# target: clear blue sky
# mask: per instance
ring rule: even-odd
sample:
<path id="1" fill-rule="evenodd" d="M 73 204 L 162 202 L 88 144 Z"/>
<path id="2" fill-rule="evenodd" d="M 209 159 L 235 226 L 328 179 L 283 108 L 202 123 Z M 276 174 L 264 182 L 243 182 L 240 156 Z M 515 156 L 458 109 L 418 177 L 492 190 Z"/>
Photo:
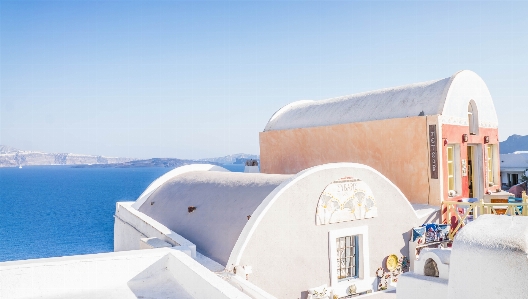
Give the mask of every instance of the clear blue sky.
<path id="1" fill-rule="evenodd" d="M 203 158 L 241 152 L 259 153 L 258 136 L 273 113 L 287 103 L 303 99 L 317 100 L 376 89 L 448 77 L 462 68 L 473 70 L 483 78 L 493 96 L 499 119 L 501 141 L 513 133 L 528 135 L 527 99 L 528 91 L 528 2 L 430 1 L 425 2 L 293 1 L 242 2 L 238 1 L 188 2 L 174 1 L 6 1 L 0 0 L 0 143 L 27 150 L 95 154 L 104 156 Z"/>

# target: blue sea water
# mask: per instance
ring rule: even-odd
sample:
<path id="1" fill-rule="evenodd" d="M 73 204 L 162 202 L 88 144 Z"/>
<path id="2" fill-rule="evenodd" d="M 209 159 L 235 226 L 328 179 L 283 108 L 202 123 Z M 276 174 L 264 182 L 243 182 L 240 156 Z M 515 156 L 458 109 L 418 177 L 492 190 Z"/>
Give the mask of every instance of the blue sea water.
<path id="1" fill-rule="evenodd" d="M 221 166 L 223 167 L 230 171 L 235 172 L 243 172 L 245 167 L 245 165 L 243 164 L 226 164 Z"/>
<path id="2" fill-rule="evenodd" d="M 28 166 L 23 168 L 0 168 L 0 261 L 38 258 L 106 252 L 113 251 L 113 231 L 115 204 L 119 201 L 135 201 L 151 182 L 172 169 L 168 168 L 74 168 L 66 166 Z M 244 165 L 224 165 L 231 171 L 243 171 Z"/>

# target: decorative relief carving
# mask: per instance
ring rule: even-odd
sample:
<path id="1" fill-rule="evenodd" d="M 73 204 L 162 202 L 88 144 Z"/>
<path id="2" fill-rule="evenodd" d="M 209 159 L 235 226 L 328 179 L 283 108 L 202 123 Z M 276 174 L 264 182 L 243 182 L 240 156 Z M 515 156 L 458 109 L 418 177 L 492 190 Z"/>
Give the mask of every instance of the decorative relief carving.
<path id="1" fill-rule="evenodd" d="M 368 218 L 377 217 L 377 209 L 372 191 L 366 183 L 358 179 L 347 177 L 333 182 L 325 188 L 318 201 L 316 213 L 316 225 L 320 225 L 357 220 Z"/>

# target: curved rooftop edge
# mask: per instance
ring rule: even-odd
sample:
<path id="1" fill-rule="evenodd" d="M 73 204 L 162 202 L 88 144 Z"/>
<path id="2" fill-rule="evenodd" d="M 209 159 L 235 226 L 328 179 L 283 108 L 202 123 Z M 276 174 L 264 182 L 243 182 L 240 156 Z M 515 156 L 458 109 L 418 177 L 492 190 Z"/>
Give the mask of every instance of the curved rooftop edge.
<path id="1" fill-rule="evenodd" d="M 324 171 L 343 168 L 365 169 L 376 175 L 376 178 L 383 180 L 392 187 L 398 195 L 405 199 L 402 204 L 406 205 L 400 208 L 404 209 L 408 209 L 413 211 L 417 219 L 423 218 L 423 215 L 419 215 L 398 187 L 378 171 L 371 167 L 363 164 L 355 163 L 330 163 L 312 167 L 298 173 L 282 183 L 269 194 L 262 202 L 254 212 L 251 218 L 245 226 L 241 233 L 239 238 L 234 246 L 226 266 L 228 270 L 239 264 L 246 248 L 259 224 L 276 201 L 290 188 L 300 181 L 309 176 L 315 175 Z M 358 177 L 360 179 L 364 178 Z"/>
<path id="2" fill-rule="evenodd" d="M 459 125 L 467 125 L 467 114 L 469 101 L 474 99 L 481 114 L 479 114 L 479 126 L 484 127 L 498 128 L 497 115 L 488 89 L 483 80 L 474 72 L 467 70 L 462 70 L 447 78 L 360 93 L 346 96 L 317 101 L 300 101 L 291 103 L 278 110 L 270 119 L 266 125 L 263 131 L 282 130 L 333 125 L 388 119 L 435 115 L 443 115 L 443 123 Z"/>
<path id="3" fill-rule="evenodd" d="M 524 217 L 507 216 L 501 217 L 494 215 L 482 215 L 475 220 L 464 227 L 457 235 L 454 244 L 463 251 L 467 248 L 474 250 L 477 248 L 492 250 L 522 252 L 528 256 L 528 218 Z"/>
<path id="4" fill-rule="evenodd" d="M 476 103 L 479 123 L 479 127 L 490 128 L 498 128 L 498 119 L 491 95 L 483 79 L 474 72 L 469 70 L 460 71 L 453 75 L 445 96 L 443 100 L 444 104 L 443 108 L 440 114 L 442 115 L 442 123 L 467 126 L 468 124 L 468 105 L 471 99 Z"/>
<path id="5" fill-rule="evenodd" d="M 150 217 L 196 245 L 196 250 L 202 254 L 225 266 L 233 248 L 241 232 L 256 209 L 268 195 L 292 175 L 209 171 L 189 171 L 193 167 L 189 167 L 185 170 L 164 179 L 139 206 L 138 211 Z"/>
<path id="6" fill-rule="evenodd" d="M 288 104 L 284 106 L 275 112 L 268 121 L 267 125 L 274 121 L 283 114 L 294 107 L 301 104 L 306 104 L 314 102 L 313 100 L 300 100 Z"/>
<path id="7" fill-rule="evenodd" d="M 481 215 L 476 220 L 469 223 L 457 233 L 453 243 L 450 259 L 448 294 L 447 298 L 525 298 L 528 291 L 528 287 L 525 283 L 528 278 L 528 217 L 522 216 L 490 215 Z M 479 288 L 467 288 L 477 284 Z"/>
<path id="8" fill-rule="evenodd" d="M 197 171 L 209 171 L 226 172 L 230 172 L 230 171 L 222 167 L 216 165 L 208 164 L 191 164 L 178 167 L 166 173 L 151 183 L 144 192 L 140 195 L 132 207 L 139 211 L 140 206 L 145 202 L 154 191 L 166 182 L 175 177 L 188 172 Z"/>

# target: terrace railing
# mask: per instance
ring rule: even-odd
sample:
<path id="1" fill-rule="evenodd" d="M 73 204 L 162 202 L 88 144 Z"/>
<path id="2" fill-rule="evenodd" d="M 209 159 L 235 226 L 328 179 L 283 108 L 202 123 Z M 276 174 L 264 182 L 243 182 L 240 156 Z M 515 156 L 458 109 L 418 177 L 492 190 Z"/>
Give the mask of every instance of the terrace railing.
<path id="1" fill-rule="evenodd" d="M 458 231 L 465 225 L 480 216 L 486 214 L 508 215 L 515 216 L 528 216 L 528 197 L 524 190 L 522 193 L 522 202 L 504 203 L 486 203 L 482 200 L 476 202 L 472 202 L 444 201 L 442 204 L 443 220 L 442 222 L 446 224 L 451 224 L 451 228 L 449 237 L 452 241 Z"/>

